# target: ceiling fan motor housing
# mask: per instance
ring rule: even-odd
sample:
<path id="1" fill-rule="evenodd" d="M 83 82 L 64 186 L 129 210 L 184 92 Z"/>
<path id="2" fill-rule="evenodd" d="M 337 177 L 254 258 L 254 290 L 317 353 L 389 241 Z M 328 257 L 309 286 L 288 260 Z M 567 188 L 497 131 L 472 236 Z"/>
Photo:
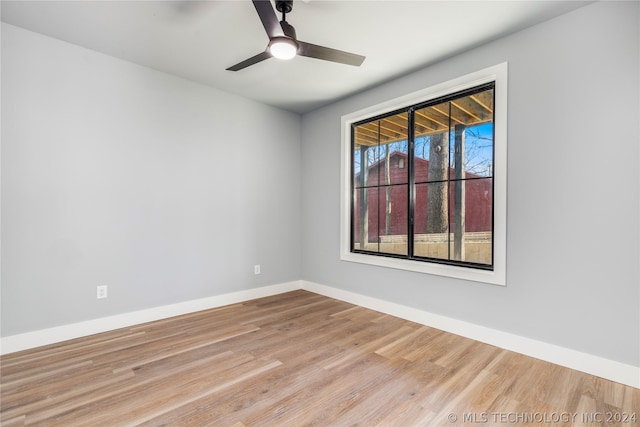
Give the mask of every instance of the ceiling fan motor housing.
<path id="1" fill-rule="evenodd" d="M 276 9 L 280 12 L 284 14 L 291 12 L 293 5 L 293 0 L 276 0 Z"/>

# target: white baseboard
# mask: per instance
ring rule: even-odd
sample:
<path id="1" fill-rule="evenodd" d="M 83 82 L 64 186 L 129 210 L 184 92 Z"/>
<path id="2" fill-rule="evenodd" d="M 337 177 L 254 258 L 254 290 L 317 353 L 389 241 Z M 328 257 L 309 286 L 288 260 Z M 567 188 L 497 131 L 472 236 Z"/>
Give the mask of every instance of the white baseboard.
<path id="1" fill-rule="evenodd" d="M 0 343 L 0 354 L 6 354 L 54 343 L 166 318 L 300 289 L 306 290 L 442 330 L 590 374 L 640 389 L 640 368 L 597 356 L 497 330 L 371 297 L 308 281 L 300 280 L 241 291 L 159 307 L 20 334 L 1 338 Z"/>
<path id="2" fill-rule="evenodd" d="M 285 283 L 240 291 L 194 300 L 127 313 L 55 327 L 0 338 L 0 354 L 6 354 L 90 335 L 180 315 L 250 300 L 296 290 L 301 288 L 300 280 Z"/>
<path id="3" fill-rule="evenodd" d="M 452 333 L 512 351 L 573 369 L 637 388 L 640 388 L 640 367 L 629 365 L 608 359 L 524 337 L 451 318 L 347 291 L 307 281 L 301 281 L 302 289 L 347 302 Z"/>

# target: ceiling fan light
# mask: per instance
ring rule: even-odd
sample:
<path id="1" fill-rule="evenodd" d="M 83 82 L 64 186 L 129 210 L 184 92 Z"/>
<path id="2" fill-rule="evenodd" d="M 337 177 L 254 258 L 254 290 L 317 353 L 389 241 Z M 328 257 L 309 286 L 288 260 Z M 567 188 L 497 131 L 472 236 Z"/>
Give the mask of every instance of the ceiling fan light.
<path id="1" fill-rule="evenodd" d="M 276 37 L 270 42 L 269 47 L 269 52 L 276 58 L 286 60 L 291 59 L 296 56 L 297 51 L 298 47 L 297 43 L 293 40 L 289 38 L 283 37 Z"/>

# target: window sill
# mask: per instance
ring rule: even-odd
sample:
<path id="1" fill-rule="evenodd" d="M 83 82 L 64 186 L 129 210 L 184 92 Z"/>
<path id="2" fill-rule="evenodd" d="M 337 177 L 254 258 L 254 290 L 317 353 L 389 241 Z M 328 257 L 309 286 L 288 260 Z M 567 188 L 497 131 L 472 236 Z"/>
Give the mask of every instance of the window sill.
<path id="1" fill-rule="evenodd" d="M 504 286 L 506 283 L 504 268 L 496 268 L 492 271 L 476 269 L 471 269 L 467 267 L 462 267 L 411 260 L 347 252 L 341 254 L 341 260 L 345 261 L 365 264 L 408 271 L 460 279 L 491 284 Z"/>

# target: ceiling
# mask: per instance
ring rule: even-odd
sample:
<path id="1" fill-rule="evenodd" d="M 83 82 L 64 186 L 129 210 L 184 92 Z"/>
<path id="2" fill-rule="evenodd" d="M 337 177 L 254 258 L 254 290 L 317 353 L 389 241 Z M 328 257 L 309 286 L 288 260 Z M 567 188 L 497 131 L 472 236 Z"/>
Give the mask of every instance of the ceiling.
<path id="1" fill-rule="evenodd" d="M 591 1 L 481 1 L 436 1 L 364 0 L 352 1 L 306 0 L 296 1 L 286 21 L 295 26 L 299 40 L 364 55 L 366 59 L 360 68 L 302 57 L 282 61 L 272 58 L 238 72 L 225 71 L 229 67 L 264 50 L 269 40 L 250 0 L 218 1 L 162 0 L 61 1 L 1 0 L 1 15 L 4 22 L 252 99 L 298 113 L 304 113 L 461 52 L 583 6 Z"/>

